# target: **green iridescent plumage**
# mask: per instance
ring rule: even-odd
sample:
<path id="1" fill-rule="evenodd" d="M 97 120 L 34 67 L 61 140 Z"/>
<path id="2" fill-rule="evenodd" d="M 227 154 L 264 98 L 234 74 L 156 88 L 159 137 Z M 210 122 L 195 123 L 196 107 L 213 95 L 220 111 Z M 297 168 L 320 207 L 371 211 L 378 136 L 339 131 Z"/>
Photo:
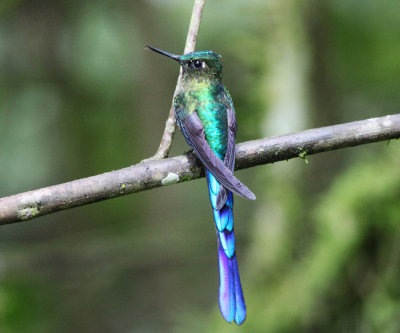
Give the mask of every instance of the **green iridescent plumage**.
<path id="1" fill-rule="evenodd" d="M 254 194 L 233 175 L 235 156 L 236 118 L 231 97 L 221 82 L 223 68 L 219 55 L 211 51 L 199 51 L 180 56 L 169 53 L 149 46 L 154 51 L 167 56 L 179 62 L 182 67 L 182 78 L 177 89 L 174 101 L 174 106 L 177 123 L 186 140 L 205 167 L 210 197 L 218 238 L 218 248 L 220 277 L 219 300 L 220 309 L 223 316 L 228 322 L 234 321 L 240 325 L 246 319 L 246 308 L 240 281 L 235 249 L 235 240 L 233 228 L 233 197 L 232 192 L 249 199 L 255 199 Z"/>
<path id="2" fill-rule="evenodd" d="M 220 159 L 224 158 L 227 145 L 227 131 L 228 133 L 227 122 L 226 108 L 223 103 L 217 100 L 214 96 L 217 96 L 221 89 L 220 84 L 204 84 L 195 82 L 197 83 L 190 85 L 190 90 L 185 89 L 184 91 L 178 92 L 174 100 L 175 106 L 180 106 L 189 115 L 195 112 L 203 125 L 206 139 L 212 149 Z"/>

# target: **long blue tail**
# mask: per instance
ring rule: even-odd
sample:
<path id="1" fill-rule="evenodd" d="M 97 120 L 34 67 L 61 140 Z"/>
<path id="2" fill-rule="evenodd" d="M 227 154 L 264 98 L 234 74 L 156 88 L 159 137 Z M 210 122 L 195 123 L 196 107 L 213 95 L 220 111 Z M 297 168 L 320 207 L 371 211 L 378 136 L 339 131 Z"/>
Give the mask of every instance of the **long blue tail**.
<path id="1" fill-rule="evenodd" d="M 210 198 L 213 209 L 215 222 L 217 231 L 218 241 L 219 270 L 220 274 L 219 299 L 219 304 L 221 313 L 225 320 L 230 323 L 234 320 L 239 325 L 243 323 L 246 317 L 246 307 L 241 286 L 235 250 L 235 239 L 233 225 L 233 194 L 229 192 L 225 205 L 219 210 L 215 210 L 217 195 L 219 191 L 220 185 L 213 175 L 206 170 Z"/>

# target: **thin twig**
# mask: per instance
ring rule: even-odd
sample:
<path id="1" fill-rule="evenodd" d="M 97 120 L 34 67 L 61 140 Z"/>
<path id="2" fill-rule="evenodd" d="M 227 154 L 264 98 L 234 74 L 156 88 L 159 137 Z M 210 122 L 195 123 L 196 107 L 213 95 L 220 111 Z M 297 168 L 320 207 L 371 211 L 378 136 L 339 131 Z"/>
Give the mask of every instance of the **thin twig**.
<path id="1" fill-rule="evenodd" d="M 73 181 L 6 197 L 0 199 L 0 224 L 4 224 L 30 220 L 34 218 L 54 212 L 128 194 L 195 179 L 204 176 L 203 169 L 192 154 L 188 154 L 176 157 L 160 160 L 152 160 L 115 171 Z M 244 142 L 236 146 L 236 169 L 242 169 L 297 157 L 303 157 L 322 152 L 369 143 L 391 139 L 400 138 L 400 114 L 399 114 L 308 130 L 293 134 Z"/>
<path id="2" fill-rule="evenodd" d="M 197 38 L 204 5 L 205 0 L 195 0 L 188 32 L 184 52 L 184 54 L 189 53 L 194 51 Z M 158 149 L 155 155 L 148 160 L 156 159 L 160 159 L 167 158 L 169 153 L 173 138 L 176 128 L 176 123 L 174 110 L 173 103 L 172 103 L 167 121 L 166 122 L 164 132 Z M 182 75 L 182 71 L 180 71 L 176 87 L 178 87 Z M 174 95 L 175 97 L 176 89 Z"/>

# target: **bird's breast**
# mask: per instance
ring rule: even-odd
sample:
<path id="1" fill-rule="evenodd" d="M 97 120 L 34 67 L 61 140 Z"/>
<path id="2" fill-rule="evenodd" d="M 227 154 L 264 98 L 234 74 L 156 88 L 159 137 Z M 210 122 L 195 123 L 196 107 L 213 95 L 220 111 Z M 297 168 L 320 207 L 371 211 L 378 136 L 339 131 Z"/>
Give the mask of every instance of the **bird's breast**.
<path id="1" fill-rule="evenodd" d="M 227 122 L 227 114 L 226 107 L 221 103 L 217 99 L 213 94 L 202 94 L 198 101 L 199 101 L 196 108 L 196 112 L 203 125 L 206 139 L 213 151 L 222 159 L 224 158 L 227 145 L 227 133 L 228 129 Z"/>
<path id="2" fill-rule="evenodd" d="M 227 112 L 226 107 L 217 97 L 220 91 L 220 85 L 203 80 L 193 80 L 191 81 L 184 81 L 185 85 L 181 85 L 179 93 L 175 96 L 175 102 L 181 106 L 185 113 L 189 115 L 195 111 L 203 125 L 206 139 L 212 150 L 222 159 L 224 158 L 227 146 L 228 129 L 227 118 Z"/>

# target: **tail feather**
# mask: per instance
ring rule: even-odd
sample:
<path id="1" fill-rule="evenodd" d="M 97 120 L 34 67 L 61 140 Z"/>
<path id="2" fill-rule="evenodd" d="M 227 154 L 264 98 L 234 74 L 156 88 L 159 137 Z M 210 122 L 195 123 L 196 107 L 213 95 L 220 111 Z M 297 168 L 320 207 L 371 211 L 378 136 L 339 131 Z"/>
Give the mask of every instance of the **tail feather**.
<path id="1" fill-rule="evenodd" d="M 213 209 L 214 214 L 214 218 L 216 225 L 217 229 L 221 232 L 231 226 L 232 226 L 230 229 L 231 231 L 233 227 L 233 222 L 232 209 L 231 209 L 225 205 L 222 210 L 217 210 Z"/>
<path id="2" fill-rule="evenodd" d="M 219 305 L 221 313 L 225 320 L 230 323 L 234 320 L 236 303 L 235 300 L 235 292 L 234 294 L 235 286 L 234 277 L 232 268 L 232 264 L 231 260 L 227 257 L 218 239 L 219 247 L 218 251 L 219 259 L 220 285 L 219 290 Z"/>
<path id="3" fill-rule="evenodd" d="M 221 313 L 225 320 L 230 323 L 234 321 L 239 325 L 243 323 L 246 317 L 246 307 L 240 280 L 237 261 L 235 251 L 235 239 L 233 227 L 233 195 L 229 191 L 226 201 L 219 211 L 216 205 L 218 192 L 221 186 L 211 173 L 206 172 L 209 188 L 210 200 L 212 205 L 217 232 L 218 240 L 218 252 L 220 277 L 219 296 L 219 304 Z"/>
<path id="4" fill-rule="evenodd" d="M 246 317 L 246 308 L 238 270 L 236 255 L 234 254 L 232 258 L 227 257 L 221 245 L 220 241 L 218 241 L 219 245 L 218 253 L 219 257 L 220 284 L 219 289 L 219 304 L 221 313 L 225 320 L 230 323 L 234 320 L 239 325 L 245 321 Z"/>
<path id="5" fill-rule="evenodd" d="M 219 239 L 222 247 L 225 253 L 228 258 L 232 258 L 235 252 L 235 240 L 234 231 L 229 231 L 225 230 L 222 232 L 218 232 Z"/>
<path id="6" fill-rule="evenodd" d="M 242 289 L 239 274 L 238 268 L 238 264 L 236 258 L 236 254 L 234 257 L 233 264 L 233 268 L 235 280 L 235 295 L 236 305 L 235 322 L 239 325 L 245 321 L 246 317 L 246 306 Z"/>

